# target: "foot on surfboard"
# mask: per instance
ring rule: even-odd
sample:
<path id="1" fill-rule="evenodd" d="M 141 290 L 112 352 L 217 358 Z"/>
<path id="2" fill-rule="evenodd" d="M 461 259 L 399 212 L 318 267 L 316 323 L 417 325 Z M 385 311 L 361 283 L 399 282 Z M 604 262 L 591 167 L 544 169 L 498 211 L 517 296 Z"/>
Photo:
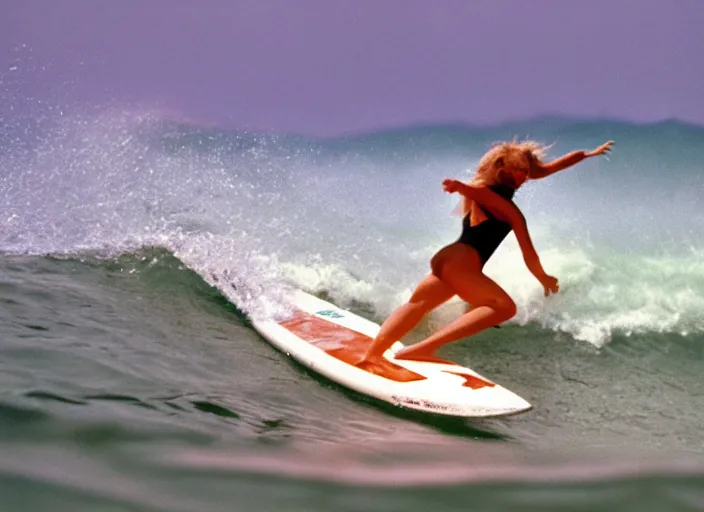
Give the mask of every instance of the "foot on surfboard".
<path id="1" fill-rule="evenodd" d="M 423 376 L 397 365 L 383 357 L 373 357 L 367 358 L 353 366 L 368 372 L 382 377 L 404 382 L 419 380 L 424 380 Z"/>

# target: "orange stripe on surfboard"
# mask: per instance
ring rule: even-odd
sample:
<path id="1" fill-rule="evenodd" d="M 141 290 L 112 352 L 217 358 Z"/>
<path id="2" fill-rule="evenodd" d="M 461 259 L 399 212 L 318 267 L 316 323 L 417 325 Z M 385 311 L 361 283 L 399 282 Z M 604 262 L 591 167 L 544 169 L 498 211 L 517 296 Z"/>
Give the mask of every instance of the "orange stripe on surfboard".
<path id="1" fill-rule="evenodd" d="M 298 309 L 291 317 L 279 323 L 298 337 L 323 350 L 330 355 L 348 364 L 354 360 L 358 360 L 372 341 L 370 337 L 348 328 L 344 327 Z M 382 363 L 362 368 L 385 378 L 399 382 L 409 382 L 427 379 L 427 378 L 384 359 Z"/>
<path id="2" fill-rule="evenodd" d="M 297 309 L 292 316 L 279 324 L 299 337 L 336 358 L 349 364 L 352 360 L 358 360 L 373 339 L 366 335 Z M 383 362 L 364 369 L 385 378 L 399 382 L 423 381 L 425 377 L 384 359 Z M 446 373 L 462 377 L 466 381 L 461 385 L 475 390 L 485 387 L 494 387 L 495 384 L 465 372 L 458 371 L 442 370 Z M 443 362 L 460 367 L 451 361 Z"/>

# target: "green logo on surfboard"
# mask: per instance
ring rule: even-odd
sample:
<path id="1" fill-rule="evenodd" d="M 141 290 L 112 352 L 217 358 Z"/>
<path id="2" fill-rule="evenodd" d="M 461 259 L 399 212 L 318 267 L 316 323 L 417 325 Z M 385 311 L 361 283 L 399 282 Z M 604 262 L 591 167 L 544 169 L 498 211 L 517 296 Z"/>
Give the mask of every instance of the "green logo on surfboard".
<path id="1" fill-rule="evenodd" d="M 341 318 L 345 315 L 340 314 L 333 310 L 322 310 L 315 313 L 318 315 L 325 316 L 327 317 L 334 318 Z"/>

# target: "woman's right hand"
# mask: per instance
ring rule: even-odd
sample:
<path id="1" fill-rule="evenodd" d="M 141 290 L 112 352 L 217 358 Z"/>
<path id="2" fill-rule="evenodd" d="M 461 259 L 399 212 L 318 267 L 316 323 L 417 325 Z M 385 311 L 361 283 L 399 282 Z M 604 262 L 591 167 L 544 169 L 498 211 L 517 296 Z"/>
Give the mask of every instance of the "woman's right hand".
<path id="1" fill-rule="evenodd" d="M 614 141 L 608 141 L 595 149 L 591 151 L 585 152 L 585 157 L 592 157 L 604 154 L 610 153 L 612 145 L 614 144 Z"/>
<path id="2" fill-rule="evenodd" d="M 546 297 L 553 293 L 557 293 L 559 290 L 559 284 L 557 278 L 546 274 L 538 278 L 540 282 L 544 288 L 544 294 Z"/>

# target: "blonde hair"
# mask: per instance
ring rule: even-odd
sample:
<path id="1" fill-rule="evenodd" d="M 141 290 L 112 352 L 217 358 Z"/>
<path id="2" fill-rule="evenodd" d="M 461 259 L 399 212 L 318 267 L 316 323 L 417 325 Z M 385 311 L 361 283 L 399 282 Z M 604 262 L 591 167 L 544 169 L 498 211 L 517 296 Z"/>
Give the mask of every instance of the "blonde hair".
<path id="1" fill-rule="evenodd" d="M 474 175 L 469 184 L 476 186 L 488 186 L 498 184 L 508 185 L 514 188 L 513 176 L 508 170 L 525 170 L 529 176 L 534 163 L 541 163 L 549 147 L 531 140 L 520 141 L 515 140 L 495 142 L 483 156 L 477 165 Z M 473 225 L 484 215 L 478 213 L 473 201 L 466 198 L 461 202 L 463 214 L 472 213 Z"/>
<path id="2" fill-rule="evenodd" d="M 480 160 L 475 171 L 474 176 L 470 183 L 474 185 L 487 186 L 497 184 L 511 184 L 510 178 L 507 174 L 507 169 L 524 170 L 530 174 L 533 161 L 540 163 L 546 154 L 547 146 L 531 140 L 519 142 L 515 140 L 508 142 L 504 141 L 494 143 Z"/>

